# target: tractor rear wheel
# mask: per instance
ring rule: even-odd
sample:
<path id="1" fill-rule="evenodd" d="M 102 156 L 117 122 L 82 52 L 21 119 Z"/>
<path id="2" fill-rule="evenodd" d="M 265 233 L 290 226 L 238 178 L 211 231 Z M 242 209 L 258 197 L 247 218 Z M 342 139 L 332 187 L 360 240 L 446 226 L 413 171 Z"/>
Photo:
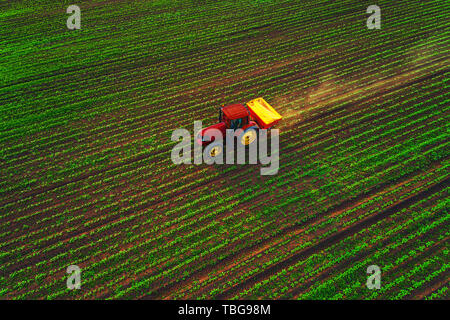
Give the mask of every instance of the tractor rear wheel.
<path id="1" fill-rule="evenodd" d="M 257 137 L 257 131 L 255 127 L 251 127 L 247 129 L 241 134 L 239 142 L 243 145 L 249 145 L 255 141 Z"/>

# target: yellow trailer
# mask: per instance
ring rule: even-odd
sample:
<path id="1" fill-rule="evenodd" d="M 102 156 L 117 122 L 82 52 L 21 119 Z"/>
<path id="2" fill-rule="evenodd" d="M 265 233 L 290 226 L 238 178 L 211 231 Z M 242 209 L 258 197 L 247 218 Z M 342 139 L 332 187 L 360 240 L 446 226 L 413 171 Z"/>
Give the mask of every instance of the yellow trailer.
<path id="1" fill-rule="evenodd" d="M 257 122 L 260 128 L 266 129 L 271 127 L 277 123 L 282 117 L 270 104 L 261 97 L 247 102 L 247 106 L 253 119 Z"/>

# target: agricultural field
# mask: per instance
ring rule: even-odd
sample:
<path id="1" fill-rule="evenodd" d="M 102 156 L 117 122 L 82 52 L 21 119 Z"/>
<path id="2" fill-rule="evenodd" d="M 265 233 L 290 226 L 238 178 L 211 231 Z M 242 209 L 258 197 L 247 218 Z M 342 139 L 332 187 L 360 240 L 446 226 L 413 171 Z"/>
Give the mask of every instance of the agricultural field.
<path id="1" fill-rule="evenodd" d="M 449 1 L 351 1 L 231 0 L 77 1 L 81 11 L 81 29 L 68 30 L 66 9 L 72 1 L 5 1 L 0 4 L 0 299 L 449 299 L 449 205 L 450 42 Z M 183 127 L 193 133 L 194 119 L 209 125 L 216 123 L 218 106 L 244 102 L 262 96 L 284 117 L 277 127 L 280 131 L 279 169 L 275 175 L 260 175 L 261 165 L 173 164 L 170 151 L 179 142 L 170 140 L 173 130 Z M 366 8 L 374 3 L 381 7 L 381 29 L 368 29 Z M 81 268 L 81 289 L 70 290 L 66 283 L 71 264 Z M 370 264 L 381 268 L 381 288 L 369 289 L 366 285 Z"/>

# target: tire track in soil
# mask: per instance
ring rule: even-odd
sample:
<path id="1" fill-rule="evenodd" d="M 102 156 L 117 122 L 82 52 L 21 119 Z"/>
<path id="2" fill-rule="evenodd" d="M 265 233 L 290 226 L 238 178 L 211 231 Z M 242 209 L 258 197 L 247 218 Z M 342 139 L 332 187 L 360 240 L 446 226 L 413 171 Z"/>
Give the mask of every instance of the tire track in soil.
<path id="1" fill-rule="evenodd" d="M 277 236 L 279 238 L 303 228 L 325 216 L 330 215 L 337 211 L 342 211 L 349 207 L 351 207 L 360 202 L 364 199 L 373 196 L 378 192 L 390 186 L 396 185 L 400 182 L 398 180 L 393 182 L 387 182 L 375 186 L 365 193 L 363 193 L 351 200 L 345 200 L 339 204 L 331 207 L 322 214 L 314 216 L 309 216 L 307 220 L 301 224 L 294 224 L 281 230 Z M 254 251 L 258 251 L 259 248 L 267 246 L 275 240 L 272 238 L 268 238 L 251 246 L 242 249 L 234 255 L 226 257 L 214 265 L 215 269 L 223 268 L 234 261 L 237 256 L 245 256 Z M 143 297 L 145 299 L 158 299 L 165 295 L 168 295 L 172 291 L 177 288 L 185 286 L 189 280 L 185 280 L 172 283 L 157 289 L 152 293 Z M 209 273 L 211 268 L 205 268 L 194 271 L 189 277 L 192 278 L 204 277 Z M 417 174 L 420 169 L 402 177 L 400 183 L 402 183 Z M 433 165 L 438 165 L 441 161 L 436 161 Z M 329 241 L 329 237 L 321 242 Z M 315 247 L 311 247 L 305 250 L 309 250 Z"/>
<path id="2" fill-rule="evenodd" d="M 419 288 L 413 291 L 408 295 L 403 298 L 406 300 L 423 300 L 430 295 L 444 287 L 449 285 L 449 274 L 447 273 L 442 273 L 442 274 L 431 281 L 431 282 L 427 283 L 427 287 L 425 288 Z M 448 300 L 450 296 L 449 297 L 449 293 L 447 293 L 447 297 L 446 298 L 442 297 L 441 299 L 444 300 L 444 299 Z"/>
<path id="3" fill-rule="evenodd" d="M 330 216 L 336 216 L 341 211 L 346 211 L 352 209 L 356 205 L 360 205 L 358 204 L 362 203 L 355 200 L 353 206 L 349 206 L 343 209 L 333 211 Z M 401 186 L 405 183 L 406 183 L 411 180 L 409 179 L 405 179 L 399 183 L 394 185 L 397 190 L 397 186 Z M 413 189 L 417 184 L 413 187 L 409 187 L 408 189 L 404 189 L 404 192 L 408 192 L 408 190 Z M 364 199 L 367 200 L 371 199 L 374 195 L 369 195 Z M 299 227 L 298 229 L 293 232 L 301 232 L 298 230 L 302 230 Z M 321 220 L 323 220 L 327 218 L 328 217 L 321 217 Z M 202 288 L 200 294 L 206 289 Z M 386 189 L 394 189 L 394 187 L 390 186 L 392 187 Z M 273 245 L 271 244 L 266 246 L 269 247 Z M 434 166 L 434 168 L 440 167 L 438 166 Z M 399 197 L 398 193 L 395 197 Z M 193 297 L 188 297 L 191 298 L 195 298 Z M 304 226 L 307 227 L 308 225 Z M 399 203 L 398 200 L 397 203 Z M 283 237 L 283 236 L 284 235 L 280 236 Z M 224 281 L 226 280 L 221 280 Z"/>
<path id="4" fill-rule="evenodd" d="M 301 259 L 303 259 L 328 247 L 332 244 L 345 238 L 383 219 L 388 217 L 396 212 L 405 208 L 424 197 L 429 196 L 447 185 L 450 180 L 450 178 L 446 178 L 446 179 L 421 192 L 406 199 L 381 212 L 370 217 L 344 230 L 321 241 L 317 245 L 308 248 L 288 258 L 283 261 L 272 266 L 262 272 L 255 275 L 234 287 L 224 291 L 224 292 L 215 298 L 219 300 L 229 299 L 236 294 L 248 288 L 278 272 Z"/>
<path id="5" fill-rule="evenodd" d="M 425 251 L 418 253 L 418 254 L 407 259 L 398 265 L 394 266 L 392 269 L 387 272 L 387 274 L 383 273 L 383 278 L 389 282 L 390 278 L 388 277 L 398 278 L 398 273 L 394 273 L 400 268 L 405 266 L 406 272 L 410 271 L 413 263 L 422 263 L 426 261 L 435 254 L 442 252 L 445 248 L 445 244 L 448 243 L 448 237 L 439 241 L 438 241 Z M 377 296 L 375 299 L 379 300 L 382 299 L 388 299 L 395 295 L 399 293 L 396 287 L 393 287 L 388 290 Z M 439 277 L 446 274 L 445 272 L 435 278 L 441 278 Z M 407 281 L 410 279 L 406 276 L 405 281 Z M 419 290 L 424 288 L 422 287 L 417 289 Z M 403 270 L 400 274 L 404 274 Z M 435 230 L 436 233 L 440 230 Z M 365 296 L 362 298 L 366 298 Z"/>
<path id="6" fill-rule="evenodd" d="M 291 299 L 306 291 L 307 289 L 315 283 L 320 282 L 330 277 L 330 273 L 334 270 L 343 270 L 350 266 L 353 263 L 357 262 L 370 255 L 376 252 L 379 247 L 384 247 L 392 241 L 392 237 L 388 239 L 385 239 L 379 244 L 355 256 L 353 256 L 349 259 L 333 266 L 325 270 L 319 275 L 315 277 L 311 278 L 307 282 L 303 283 L 299 286 L 282 295 L 281 299 Z M 439 232 L 436 230 L 432 230 L 416 238 L 417 239 L 422 239 L 434 233 Z M 409 233 L 407 229 L 399 233 L 392 236 L 403 235 L 408 235 Z"/>
<path id="7" fill-rule="evenodd" d="M 242 248 L 237 254 L 244 256 L 256 249 L 258 250 L 262 250 L 266 247 L 270 246 L 269 242 L 273 242 L 274 238 L 270 238 L 261 241 L 250 247 Z M 194 276 L 203 276 L 210 272 L 210 268 L 207 266 L 195 272 L 191 276 L 190 274 L 190 278 L 182 283 L 174 283 L 175 287 L 190 285 L 185 283 L 192 281 Z M 226 267 L 228 262 L 232 263 L 235 259 L 236 255 L 232 256 L 229 256 L 219 262 L 219 264 L 225 264 Z M 291 231 L 289 229 L 296 226 L 292 226 L 287 228 L 286 229 L 286 233 L 283 232 L 281 235 L 277 235 L 276 241 L 280 237 L 282 237 Z M 150 273 L 144 277 L 149 277 L 157 275 L 160 272 L 154 272 Z M 110 296 L 109 294 L 105 294 L 100 296 L 101 300 Z M 303 228 L 305 226 L 301 225 L 293 231 L 298 231 L 299 228 Z M 353 201 L 355 202 L 359 201 L 360 196 Z M 311 221 L 314 221 L 322 217 L 321 216 L 316 219 L 311 219 Z M 130 284 L 126 284 L 125 287 L 131 286 Z M 403 178 L 407 180 L 408 175 Z M 415 174 L 417 172 L 413 172 L 411 175 Z M 163 286 L 160 288 L 164 288 L 168 286 Z M 304 225 L 307 226 L 309 221 Z M 217 267 L 218 263 L 213 266 Z M 362 198 L 365 195 L 361 195 Z M 331 209 L 326 212 L 333 210 Z M 197 274 L 200 273 L 200 275 Z"/>

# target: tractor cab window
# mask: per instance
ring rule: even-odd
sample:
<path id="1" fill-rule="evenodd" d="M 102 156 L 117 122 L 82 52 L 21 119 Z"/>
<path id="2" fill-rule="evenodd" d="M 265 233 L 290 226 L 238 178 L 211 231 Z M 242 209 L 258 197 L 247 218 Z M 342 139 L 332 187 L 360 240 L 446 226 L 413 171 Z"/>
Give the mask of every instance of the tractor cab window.
<path id="1" fill-rule="evenodd" d="M 241 119 L 237 119 L 233 120 L 230 121 L 230 128 L 234 130 L 235 130 L 242 127 L 243 123 L 242 125 L 242 117 Z"/>

